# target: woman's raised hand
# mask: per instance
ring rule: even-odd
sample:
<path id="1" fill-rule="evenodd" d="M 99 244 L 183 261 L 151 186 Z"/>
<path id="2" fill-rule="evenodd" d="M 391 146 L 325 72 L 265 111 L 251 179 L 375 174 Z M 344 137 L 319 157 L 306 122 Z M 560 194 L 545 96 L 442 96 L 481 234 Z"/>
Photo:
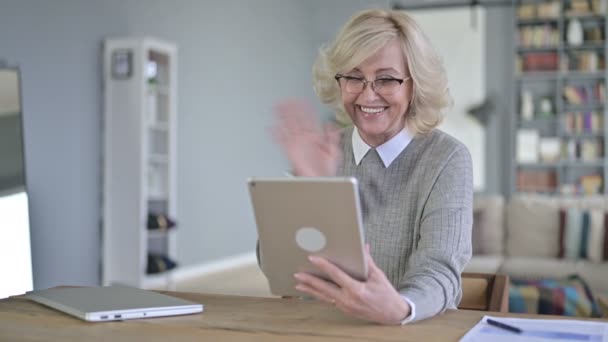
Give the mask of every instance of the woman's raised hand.
<path id="1" fill-rule="evenodd" d="M 321 176 L 335 176 L 341 159 L 341 150 L 339 146 L 340 136 L 339 129 L 330 123 L 320 127 L 318 117 L 310 104 L 300 100 L 287 100 L 276 105 L 275 110 L 277 121 L 276 125 L 271 129 L 275 139 L 282 147 L 290 162 L 294 175 L 310 177 Z"/>

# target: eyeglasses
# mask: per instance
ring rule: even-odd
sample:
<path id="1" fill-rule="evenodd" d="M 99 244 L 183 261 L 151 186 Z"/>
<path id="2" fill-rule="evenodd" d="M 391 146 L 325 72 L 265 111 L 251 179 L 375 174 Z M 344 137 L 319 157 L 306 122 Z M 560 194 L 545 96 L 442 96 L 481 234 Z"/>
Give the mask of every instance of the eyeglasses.
<path id="1" fill-rule="evenodd" d="M 348 93 L 354 94 L 358 94 L 362 92 L 368 84 L 371 84 L 372 90 L 378 94 L 383 95 L 390 95 L 395 93 L 400 87 L 402 83 L 411 78 L 408 77 L 401 79 L 390 77 L 379 78 L 373 81 L 369 81 L 363 78 L 343 75 L 341 74 L 336 74 L 335 78 L 338 82 L 341 88 Z"/>

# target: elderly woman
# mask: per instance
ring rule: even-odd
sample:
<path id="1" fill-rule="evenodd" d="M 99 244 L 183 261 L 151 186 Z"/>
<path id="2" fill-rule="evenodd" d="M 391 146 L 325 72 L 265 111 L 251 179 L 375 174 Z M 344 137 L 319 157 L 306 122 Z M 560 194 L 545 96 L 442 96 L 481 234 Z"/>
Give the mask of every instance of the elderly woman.
<path id="1" fill-rule="evenodd" d="M 275 137 L 287 155 L 296 176 L 354 176 L 359 182 L 369 269 L 368 279 L 364 282 L 354 279 L 324 258 L 312 257 L 310 262 L 330 276 L 331 282 L 307 273 L 296 273 L 297 289 L 335 306 L 347 314 L 383 324 L 401 324 L 430 317 L 457 306 L 461 298 L 461 273 L 471 254 L 472 198 L 472 162 L 467 148 L 454 138 L 435 128 L 442 122 L 443 112 L 450 103 L 446 74 L 440 59 L 419 27 L 410 16 L 398 11 L 368 10 L 356 14 L 341 30 L 332 44 L 322 50 L 314 67 L 314 86 L 320 99 L 334 108 L 339 122 L 351 121 L 354 126 L 341 130 L 327 126 L 321 129 L 310 106 L 296 101 L 288 101 L 277 105 L 278 122 L 274 131 Z"/>

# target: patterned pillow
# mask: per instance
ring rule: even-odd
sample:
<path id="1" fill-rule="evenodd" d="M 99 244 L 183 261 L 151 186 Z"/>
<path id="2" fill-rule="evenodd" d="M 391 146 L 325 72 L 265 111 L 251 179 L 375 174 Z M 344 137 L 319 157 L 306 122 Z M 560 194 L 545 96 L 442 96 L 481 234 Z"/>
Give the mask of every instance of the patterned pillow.
<path id="1" fill-rule="evenodd" d="M 509 292 L 509 311 L 516 313 L 525 313 L 559 315 L 569 316 L 590 317 L 601 317 L 601 310 L 598 304 L 594 298 L 589 288 L 582 278 L 577 275 L 573 275 L 564 279 L 558 279 L 528 280 L 511 278 L 511 282 Z"/>
<path id="2" fill-rule="evenodd" d="M 608 261 L 608 214 L 600 210 L 584 210 L 576 208 L 570 208 L 566 209 L 561 209 L 559 213 L 559 248 L 558 257 L 571 260 L 586 259 L 594 262 L 598 262 Z"/>

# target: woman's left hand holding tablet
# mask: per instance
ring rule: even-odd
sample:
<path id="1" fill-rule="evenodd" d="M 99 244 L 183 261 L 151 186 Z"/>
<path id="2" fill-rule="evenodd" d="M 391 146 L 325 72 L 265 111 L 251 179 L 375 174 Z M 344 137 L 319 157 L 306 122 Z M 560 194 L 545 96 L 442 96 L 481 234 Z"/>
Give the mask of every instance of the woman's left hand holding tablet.
<path id="1" fill-rule="evenodd" d="M 345 313 L 363 319 L 383 324 L 390 325 L 398 324 L 410 314 L 410 307 L 407 303 L 395 289 L 389 281 L 384 273 L 374 262 L 367 249 L 366 256 L 368 264 L 368 277 L 366 281 L 360 281 L 353 278 L 338 267 L 323 257 L 309 256 L 311 263 L 328 275 L 332 282 L 323 279 L 310 274 L 301 272 L 293 274 L 297 282 L 296 290 L 309 294 L 320 300 L 332 304 Z"/>

